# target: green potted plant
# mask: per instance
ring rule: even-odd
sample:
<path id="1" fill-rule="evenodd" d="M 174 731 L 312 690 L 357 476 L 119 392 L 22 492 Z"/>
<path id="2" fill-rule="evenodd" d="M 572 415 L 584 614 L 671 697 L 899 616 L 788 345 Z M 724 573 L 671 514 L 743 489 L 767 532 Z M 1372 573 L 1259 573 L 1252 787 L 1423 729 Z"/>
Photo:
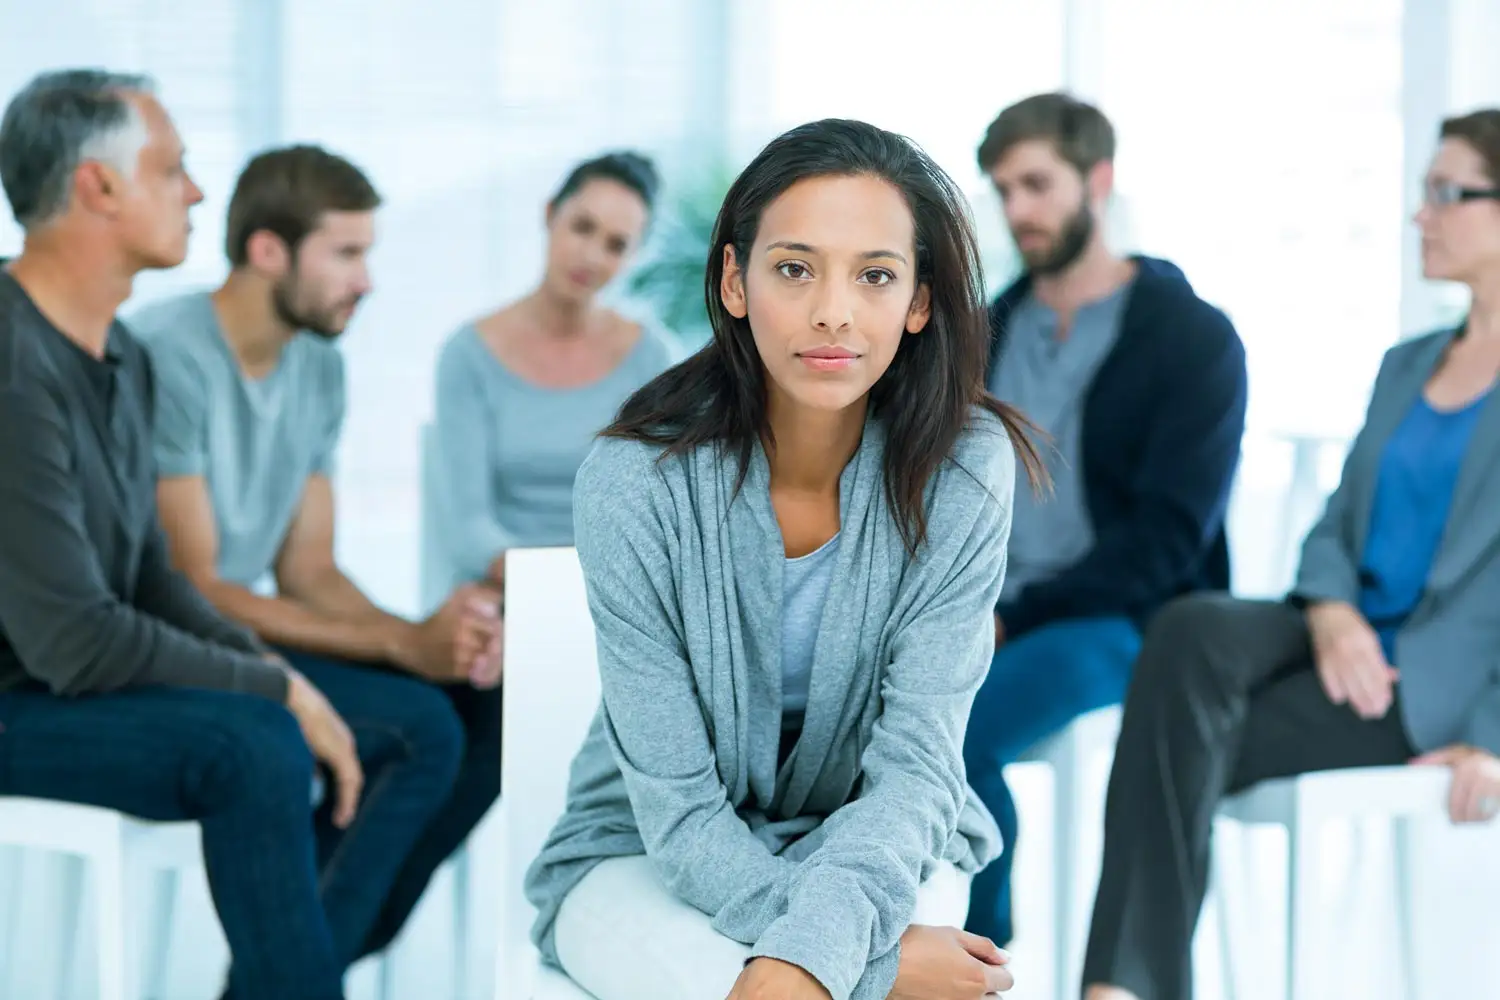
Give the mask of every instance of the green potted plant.
<path id="1" fill-rule="evenodd" d="M 716 167 L 703 172 L 698 179 L 682 189 L 681 194 L 658 211 L 642 264 L 627 278 L 627 294 L 649 306 L 661 324 L 677 336 L 687 349 L 696 350 L 712 336 L 705 305 L 705 272 L 715 220 L 734 175 L 727 169 Z"/>

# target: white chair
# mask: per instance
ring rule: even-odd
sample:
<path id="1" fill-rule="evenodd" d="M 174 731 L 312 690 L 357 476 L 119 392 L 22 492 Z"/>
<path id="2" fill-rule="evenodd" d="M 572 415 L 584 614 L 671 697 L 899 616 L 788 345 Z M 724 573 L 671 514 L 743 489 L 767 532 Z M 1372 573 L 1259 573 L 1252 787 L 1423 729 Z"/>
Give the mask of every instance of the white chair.
<path id="1" fill-rule="evenodd" d="M 1444 819 L 1451 772 L 1445 767 L 1407 767 L 1331 770 L 1263 782 L 1222 803 L 1219 818 L 1247 825 L 1273 825 L 1285 828 L 1288 838 L 1286 1000 L 1309 1000 L 1335 995 L 1337 991 L 1317 982 L 1318 959 L 1326 956 L 1330 930 L 1320 924 L 1316 896 L 1319 838 L 1328 821 L 1382 819 L 1393 823 L 1397 898 L 1396 915 L 1406 1000 L 1418 998 L 1414 948 L 1411 826 L 1414 820 Z M 1244 936 L 1232 933 L 1233 911 L 1228 888 L 1235 873 L 1227 870 L 1216 850 L 1213 865 L 1214 893 L 1224 951 L 1226 998 L 1233 1000 L 1239 992 L 1231 941 Z"/>
<path id="2" fill-rule="evenodd" d="M 104 808 L 20 797 L 0 797 L 0 846 L 43 850 L 80 858 L 95 884 L 96 975 L 98 1000 L 155 1000 L 163 995 L 178 872 L 202 864 L 197 823 L 155 823 L 138 820 Z M 81 920 L 81 890 L 66 902 L 57 955 L 63 964 L 59 977 L 62 995 L 72 995 L 70 973 L 77 965 L 75 936 Z M 10 983 L 0 983 L 11 996 Z"/>
<path id="3" fill-rule="evenodd" d="M 1046 739 L 1023 754 L 1017 764 L 1045 763 L 1053 775 L 1053 874 L 1055 995 L 1070 996 L 1081 973 L 1085 911 L 1088 905 L 1081 873 L 1091 869 L 1083 857 L 1083 832 L 1087 829 L 1102 829 L 1104 805 L 1100 787 L 1088 780 L 1092 769 L 1102 758 L 1111 759 L 1119 734 L 1122 712 L 1120 706 L 1109 706 L 1084 714 L 1055 736 Z"/>
<path id="4" fill-rule="evenodd" d="M 440 531 L 442 482 L 434 426 L 423 425 L 420 434 L 421 490 L 419 495 L 420 509 L 420 560 L 419 587 L 422 614 L 429 614 L 439 607 L 452 589 L 453 576 L 444 552 Z M 471 938 L 474 923 L 471 890 L 472 877 L 468 848 L 467 844 L 460 846 L 446 863 L 452 874 L 453 909 L 452 922 L 453 966 L 452 995 L 459 1000 L 468 1000 Z M 404 957 L 399 937 L 379 962 L 377 993 L 382 1000 L 396 1000 L 397 966 L 403 963 Z"/>
<path id="5" fill-rule="evenodd" d="M 564 809 L 569 768 L 597 709 L 600 695 L 594 631 L 577 554 L 572 548 L 513 550 L 507 556 L 507 615 L 505 639 L 505 688 L 502 778 L 505 797 L 501 937 L 498 962 L 496 1000 L 590 1000 L 589 995 L 557 972 L 542 965 L 528 934 L 536 913 L 522 892 L 524 874 Z"/>

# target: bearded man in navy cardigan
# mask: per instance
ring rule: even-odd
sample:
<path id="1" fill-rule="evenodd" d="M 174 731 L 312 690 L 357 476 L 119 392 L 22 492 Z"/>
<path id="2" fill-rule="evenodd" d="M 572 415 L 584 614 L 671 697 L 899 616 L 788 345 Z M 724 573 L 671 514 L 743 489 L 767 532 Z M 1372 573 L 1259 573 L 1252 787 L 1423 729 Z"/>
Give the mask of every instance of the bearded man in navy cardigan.
<path id="1" fill-rule="evenodd" d="M 1165 260 L 1115 255 L 1106 244 L 1102 221 L 1113 183 L 1114 131 L 1102 112 L 1065 94 L 1032 96 L 1005 110 L 989 128 L 978 157 L 997 190 L 1027 272 L 991 306 L 993 341 L 989 379 L 991 393 L 1022 410 L 1050 439 L 1051 496 L 1018 490 L 1004 591 L 996 613 L 997 649 L 990 673 L 976 699 L 964 748 L 970 782 L 1000 823 L 1006 853 L 974 881 L 968 928 L 1003 945 L 1013 937 L 1009 878 L 1017 831 L 1016 810 L 1002 773 L 1005 765 L 1085 712 L 1123 701 L 1145 622 L 1164 602 L 1189 591 L 1229 589 L 1229 561 L 1223 518 L 1240 452 L 1248 390 L 1243 345 L 1227 316 L 1198 297 L 1179 268 Z"/>

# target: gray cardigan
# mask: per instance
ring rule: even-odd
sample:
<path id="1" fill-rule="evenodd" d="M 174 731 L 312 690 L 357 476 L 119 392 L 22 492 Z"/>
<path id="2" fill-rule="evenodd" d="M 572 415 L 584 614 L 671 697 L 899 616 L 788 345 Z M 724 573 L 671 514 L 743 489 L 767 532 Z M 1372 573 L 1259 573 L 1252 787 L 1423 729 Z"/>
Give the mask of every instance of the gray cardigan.
<path id="1" fill-rule="evenodd" d="M 1412 745 L 1422 751 L 1461 741 L 1500 754 L 1500 512 L 1500 395 L 1497 391 L 1486 401 L 1464 457 L 1444 532 L 1422 598 L 1396 637 L 1396 667 L 1400 669 L 1399 694 L 1402 714 Z M 1360 571 L 1381 460 L 1386 443 L 1413 405 L 1455 335 L 1450 330 L 1398 344 L 1387 353 L 1376 380 L 1366 419 L 1346 459 L 1341 481 L 1305 542 L 1292 596 L 1304 601 L 1335 600 L 1358 604 L 1361 586 Z"/>
<path id="2" fill-rule="evenodd" d="M 576 540 L 597 633 L 603 704 L 573 765 L 566 811 L 526 876 L 527 896 L 540 910 L 533 937 L 552 962 L 552 921 L 565 895 L 604 858 L 645 853 L 669 891 L 710 916 L 716 932 L 810 971 L 836 999 L 884 1000 L 895 980 L 899 939 L 911 922 L 918 886 L 941 860 L 975 872 L 998 854 L 999 832 L 966 783 L 961 750 L 971 704 L 994 653 L 993 609 L 1003 580 L 1015 474 L 1013 447 L 997 419 L 977 410 L 969 428 L 928 486 L 929 540 L 909 557 L 885 498 L 882 427 L 873 419 L 840 479 L 842 541 L 816 645 L 802 738 L 779 771 L 782 540 L 769 499 L 769 465 L 758 447 L 742 491 L 731 503 L 738 463 L 707 446 L 681 458 L 658 461 L 659 448 L 612 439 L 597 444 L 575 481 Z"/>

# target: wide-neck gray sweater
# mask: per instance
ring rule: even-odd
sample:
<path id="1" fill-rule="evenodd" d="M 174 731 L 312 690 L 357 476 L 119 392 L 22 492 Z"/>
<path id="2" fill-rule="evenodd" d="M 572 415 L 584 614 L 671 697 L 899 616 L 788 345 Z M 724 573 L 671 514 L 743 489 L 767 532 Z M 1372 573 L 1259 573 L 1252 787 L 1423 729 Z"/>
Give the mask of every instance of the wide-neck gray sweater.
<path id="1" fill-rule="evenodd" d="M 670 891 L 710 916 L 717 932 L 812 973 L 836 999 L 884 1000 L 895 980 L 899 941 L 914 913 L 917 888 L 941 860 L 974 872 L 998 854 L 999 833 L 965 780 L 961 748 L 971 705 L 994 651 L 993 609 L 1004 577 L 1015 473 L 1013 446 L 997 419 L 976 409 L 969 428 L 927 487 L 928 537 L 914 555 L 908 553 L 884 493 L 882 424 L 873 417 L 840 479 L 841 543 L 816 643 L 801 736 L 780 767 L 783 541 L 770 501 L 767 456 L 757 447 L 743 488 L 736 496 L 737 459 L 710 445 L 661 462 L 659 448 L 615 439 L 596 444 L 575 483 L 575 537 L 597 635 L 602 704 L 573 766 L 565 812 L 526 877 L 527 896 L 541 911 L 533 935 L 553 962 L 552 926 L 562 899 L 595 864 L 608 857 L 646 854 Z"/>

